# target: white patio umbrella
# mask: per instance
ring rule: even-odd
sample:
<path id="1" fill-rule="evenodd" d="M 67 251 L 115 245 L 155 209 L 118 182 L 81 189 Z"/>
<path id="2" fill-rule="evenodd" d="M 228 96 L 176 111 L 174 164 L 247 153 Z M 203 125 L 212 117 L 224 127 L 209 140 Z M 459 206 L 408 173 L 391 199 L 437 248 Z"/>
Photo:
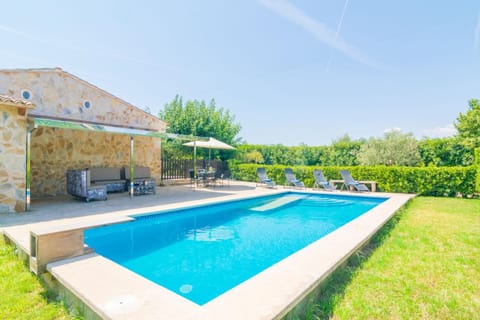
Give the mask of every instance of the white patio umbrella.
<path id="1" fill-rule="evenodd" d="M 204 148 L 208 148 L 209 150 L 209 165 L 210 163 L 211 153 L 211 149 L 220 149 L 231 150 L 235 149 L 235 148 L 229 145 L 214 138 L 210 137 L 208 141 L 193 141 L 186 143 L 182 144 L 185 146 L 194 147 L 194 164 L 196 164 L 196 148 L 199 147 Z"/>
<path id="2" fill-rule="evenodd" d="M 199 147 L 213 149 L 225 149 L 230 150 L 235 148 L 229 145 L 214 138 L 210 137 L 208 141 L 193 141 L 186 143 L 182 144 L 186 146 L 195 147 L 193 146 Z"/>

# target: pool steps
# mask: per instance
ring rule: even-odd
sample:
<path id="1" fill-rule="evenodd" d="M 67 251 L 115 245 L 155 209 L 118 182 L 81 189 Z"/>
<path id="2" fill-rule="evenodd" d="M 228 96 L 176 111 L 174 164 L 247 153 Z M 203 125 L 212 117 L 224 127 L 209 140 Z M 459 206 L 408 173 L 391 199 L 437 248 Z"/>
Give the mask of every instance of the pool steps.
<path id="1" fill-rule="evenodd" d="M 302 195 L 289 195 L 272 201 L 263 205 L 249 209 L 253 211 L 262 212 L 279 208 L 297 201 L 302 200 L 306 200 L 307 202 L 301 204 L 312 206 L 339 206 L 352 205 L 353 203 L 352 201 L 336 199 L 327 199 L 329 198 L 321 199 L 315 199 L 310 196 Z"/>
<path id="2" fill-rule="evenodd" d="M 290 196 L 285 196 L 265 204 L 257 207 L 252 208 L 249 210 L 261 212 L 278 208 L 302 199 L 306 197 L 305 195 L 288 195 Z"/>

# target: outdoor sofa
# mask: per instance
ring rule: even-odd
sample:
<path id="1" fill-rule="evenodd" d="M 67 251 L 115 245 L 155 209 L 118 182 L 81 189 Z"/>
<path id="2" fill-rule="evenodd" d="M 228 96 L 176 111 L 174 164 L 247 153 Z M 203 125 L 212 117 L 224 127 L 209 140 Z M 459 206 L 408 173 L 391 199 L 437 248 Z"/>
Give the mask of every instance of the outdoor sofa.
<path id="1" fill-rule="evenodd" d="M 124 176 L 120 167 L 94 167 L 89 169 L 90 173 L 90 183 L 94 186 L 105 185 L 107 189 L 107 192 L 124 192 L 125 190 L 126 180 Z"/>
<path id="2" fill-rule="evenodd" d="M 90 180 L 90 173 L 88 169 L 81 169 L 79 170 L 67 170 L 66 176 L 67 186 L 67 192 L 73 196 L 79 198 L 84 199 L 87 203 L 91 200 L 107 200 L 107 189 L 106 185 L 91 185 Z"/>
<path id="3" fill-rule="evenodd" d="M 149 194 L 147 193 L 156 194 L 156 183 L 155 179 L 151 177 L 150 167 L 136 166 L 135 165 L 134 172 L 133 187 L 134 195 Z M 130 186 L 131 178 L 130 171 L 130 167 L 123 167 L 122 172 L 126 180 L 126 185 L 125 183 L 124 187 L 127 192 Z"/>
<path id="4" fill-rule="evenodd" d="M 94 168 L 90 168 L 69 170 L 66 171 L 67 193 L 68 193 L 75 197 L 81 198 L 88 202 L 91 200 L 107 200 L 107 192 L 124 192 L 126 187 L 126 181 L 122 172 L 121 168 L 115 167 L 98 167 Z"/>
<path id="5" fill-rule="evenodd" d="M 73 170 L 67 170 L 67 192 L 76 197 L 85 199 L 87 202 L 91 200 L 107 200 L 107 192 L 121 192 L 128 191 L 130 184 L 130 167 L 94 167 L 85 169 Z M 134 190 L 134 195 L 146 194 L 148 193 L 155 194 L 156 190 L 156 181 L 151 176 L 149 167 L 135 167 L 133 184 Z"/>

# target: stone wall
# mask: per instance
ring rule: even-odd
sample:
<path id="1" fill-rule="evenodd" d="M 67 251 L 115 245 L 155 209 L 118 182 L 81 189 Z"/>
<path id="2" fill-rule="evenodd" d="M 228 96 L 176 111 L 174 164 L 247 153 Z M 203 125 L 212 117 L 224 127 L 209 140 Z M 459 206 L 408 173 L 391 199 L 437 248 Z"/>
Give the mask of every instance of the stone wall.
<path id="1" fill-rule="evenodd" d="M 25 210 L 26 166 L 26 118 L 18 115 L 17 107 L 0 105 L 0 213 L 11 212 L 20 212 Z"/>
<path id="2" fill-rule="evenodd" d="M 81 79 L 58 68 L 53 69 L 24 69 L 0 70 L 0 94 L 30 101 L 36 106 L 28 112 L 29 116 L 52 118 L 151 130 L 161 132 L 165 131 L 166 123 L 154 116 Z M 41 127 L 33 130 L 31 138 L 31 197 L 36 198 L 66 194 L 65 170 L 69 169 L 102 166 L 129 166 L 130 156 L 130 136 L 95 132 L 78 131 Z M 25 152 L 26 120 L 18 116 L 15 107 L 1 107 L 0 112 L 0 210 L 21 211 L 25 204 Z M 160 140 L 146 137 L 135 137 L 135 164 L 150 167 L 154 178 L 160 183 Z"/>
<path id="3" fill-rule="evenodd" d="M 164 132 L 167 124 L 154 116 L 75 76 L 58 68 L 53 69 L 26 69 L 0 70 L 0 94 L 26 99 L 37 105 L 30 115 L 67 119 L 85 122 L 90 122 L 129 127 L 148 129 Z M 23 91 L 28 91 L 29 97 L 27 98 L 22 95 Z"/>
<path id="4" fill-rule="evenodd" d="M 112 166 L 116 167 L 129 166 L 130 160 L 130 137 L 126 135 L 121 135 L 97 132 L 91 132 L 53 128 L 39 127 L 32 132 L 31 141 L 31 170 L 32 174 L 31 185 L 31 192 L 32 198 L 38 198 L 66 194 L 66 182 L 65 173 L 67 169 L 76 169 L 92 167 Z M 159 184 L 161 175 L 160 139 L 139 136 L 134 138 L 135 165 L 150 167 L 153 176 Z"/>

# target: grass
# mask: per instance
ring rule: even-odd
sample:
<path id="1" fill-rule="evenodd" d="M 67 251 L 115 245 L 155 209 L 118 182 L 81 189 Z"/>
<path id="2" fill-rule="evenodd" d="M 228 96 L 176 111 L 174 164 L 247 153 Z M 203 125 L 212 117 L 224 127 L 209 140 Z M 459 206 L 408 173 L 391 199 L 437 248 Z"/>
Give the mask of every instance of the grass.
<path id="1" fill-rule="evenodd" d="M 349 259 L 345 267 L 339 269 L 327 279 L 321 294 L 306 310 L 306 319 L 480 319 L 480 200 L 419 197 L 413 200 L 403 209 L 375 236 L 369 245 Z"/>
<path id="2" fill-rule="evenodd" d="M 2 235 L 0 235 L 0 319 L 43 319 L 47 320 L 56 319 L 82 319 L 68 311 L 61 302 L 55 300 L 52 294 L 46 291 L 36 276 L 30 273 L 28 269 L 16 255 L 12 246 L 6 244 Z"/>

